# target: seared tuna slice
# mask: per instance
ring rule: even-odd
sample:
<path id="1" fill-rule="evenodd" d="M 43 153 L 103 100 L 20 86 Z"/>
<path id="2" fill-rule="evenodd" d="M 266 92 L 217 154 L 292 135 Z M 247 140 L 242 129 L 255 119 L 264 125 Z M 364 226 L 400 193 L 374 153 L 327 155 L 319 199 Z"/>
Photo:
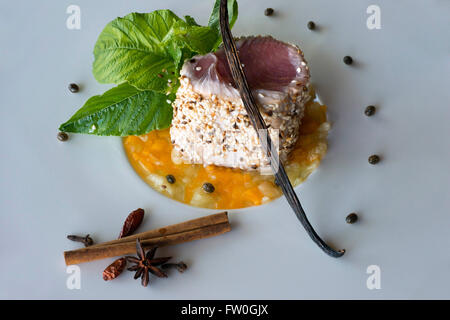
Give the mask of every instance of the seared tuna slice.
<path id="1" fill-rule="evenodd" d="M 250 170 L 260 168 L 268 168 L 268 161 L 262 149 L 256 133 L 250 122 L 231 75 L 223 49 L 219 49 L 217 52 L 195 57 L 185 63 L 181 72 L 180 87 L 177 92 L 177 97 L 173 104 L 174 114 L 170 130 L 171 138 L 174 148 L 174 159 L 189 163 L 223 166 Z M 269 128 L 269 133 L 273 141 L 278 141 L 280 160 L 284 161 L 296 142 L 305 104 L 309 98 L 309 71 L 300 49 L 295 46 L 281 42 L 270 37 L 251 37 L 239 39 L 236 43 L 246 76 L 264 119 Z"/>

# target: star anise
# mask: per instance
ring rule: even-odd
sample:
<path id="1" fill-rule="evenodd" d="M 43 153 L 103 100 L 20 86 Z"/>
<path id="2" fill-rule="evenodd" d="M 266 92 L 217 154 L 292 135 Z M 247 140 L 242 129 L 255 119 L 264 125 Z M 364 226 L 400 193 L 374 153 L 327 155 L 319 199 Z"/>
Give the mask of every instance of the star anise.
<path id="1" fill-rule="evenodd" d="M 167 274 L 157 267 L 165 263 L 171 259 L 171 257 L 166 257 L 154 258 L 157 248 L 156 246 L 151 248 L 147 253 L 144 250 L 139 239 L 136 239 L 137 257 L 128 256 L 126 257 L 127 261 L 135 264 L 127 269 L 130 271 L 136 271 L 134 278 L 135 279 L 141 278 L 141 283 L 145 288 L 148 284 L 149 280 L 149 272 L 159 277 L 163 278 L 167 277 Z"/>

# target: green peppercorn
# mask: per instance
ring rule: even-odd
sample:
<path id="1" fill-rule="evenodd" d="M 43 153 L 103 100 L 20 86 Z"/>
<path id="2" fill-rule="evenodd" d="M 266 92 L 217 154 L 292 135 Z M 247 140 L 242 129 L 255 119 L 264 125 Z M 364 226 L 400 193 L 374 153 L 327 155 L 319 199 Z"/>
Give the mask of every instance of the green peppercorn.
<path id="1" fill-rule="evenodd" d="M 358 215 L 355 213 L 351 213 L 346 217 L 346 221 L 348 224 L 352 224 L 355 223 L 358 219 Z"/>
<path id="2" fill-rule="evenodd" d="M 177 181 L 176 180 L 174 176 L 170 174 L 166 176 L 166 179 L 168 183 L 173 184 Z"/>
<path id="3" fill-rule="evenodd" d="M 207 182 L 202 185 L 203 190 L 208 193 L 213 193 L 215 190 L 215 188 L 211 183 Z"/>
<path id="4" fill-rule="evenodd" d="M 64 132 L 60 132 L 57 134 L 57 138 L 58 140 L 63 142 L 68 140 L 69 138 L 68 134 Z"/>
<path id="5" fill-rule="evenodd" d="M 380 157 L 377 155 L 372 155 L 368 158 L 368 162 L 373 165 L 377 164 L 380 160 Z"/>
<path id="6" fill-rule="evenodd" d="M 376 111 L 376 107 L 372 105 L 368 106 L 367 106 L 364 112 L 366 116 L 370 116 L 374 115 Z"/>
<path id="7" fill-rule="evenodd" d="M 307 24 L 307 28 L 310 30 L 314 30 L 316 26 L 314 22 L 313 21 L 309 21 Z"/>
<path id="8" fill-rule="evenodd" d="M 351 56 L 346 56 L 343 58 L 343 62 L 348 65 L 351 65 L 353 62 L 353 60 Z"/>
<path id="9" fill-rule="evenodd" d="M 269 16 L 273 15 L 274 11 L 274 9 L 272 8 L 266 8 L 264 12 L 265 16 Z"/>
<path id="10" fill-rule="evenodd" d="M 69 92 L 70 91 L 73 93 L 75 93 L 79 91 L 79 87 L 78 85 L 74 83 L 70 83 L 68 87 L 69 88 Z"/>

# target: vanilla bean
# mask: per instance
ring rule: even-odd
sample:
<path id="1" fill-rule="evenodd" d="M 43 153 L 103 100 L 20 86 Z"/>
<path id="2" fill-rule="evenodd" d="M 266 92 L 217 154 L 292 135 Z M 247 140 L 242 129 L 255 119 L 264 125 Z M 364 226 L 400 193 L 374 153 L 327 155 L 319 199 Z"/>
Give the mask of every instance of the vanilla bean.
<path id="1" fill-rule="evenodd" d="M 272 149 L 274 147 L 269 134 L 267 134 L 267 127 L 260 113 L 250 89 L 238 55 L 237 50 L 229 25 L 228 17 L 227 0 L 221 0 L 220 5 L 220 26 L 224 48 L 233 79 L 240 93 L 245 108 L 250 118 L 252 124 L 257 133 L 263 148 L 270 162 L 271 167 L 281 188 L 297 217 L 312 239 L 324 252 L 333 257 L 341 257 L 345 252 L 345 250 L 336 251 L 327 245 L 317 234 L 309 222 L 288 178 L 283 165 L 279 160 L 277 151 Z"/>

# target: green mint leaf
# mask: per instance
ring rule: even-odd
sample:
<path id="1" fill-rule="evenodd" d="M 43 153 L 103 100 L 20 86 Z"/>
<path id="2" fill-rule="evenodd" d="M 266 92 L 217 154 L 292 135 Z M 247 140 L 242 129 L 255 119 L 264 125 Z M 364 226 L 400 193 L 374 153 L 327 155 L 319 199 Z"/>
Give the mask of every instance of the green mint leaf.
<path id="1" fill-rule="evenodd" d="M 192 16 L 187 15 L 185 16 L 184 16 L 186 23 L 191 26 L 200 26 L 195 20 Z"/>
<path id="2" fill-rule="evenodd" d="M 194 25 L 190 25 L 184 21 L 180 21 L 175 24 L 173 31 L 173 41 L 176 41 L 177 45 L 180 47 L 188 48 L 193 53 L 201 54 L 205 54 L 211 52 L 214 46 L 217 41 L 217 34 L 214 30 L 209 27 L 200 26 Z"/>
<path id="3" fill-rule="evenodd" d="M 127 83 L 122 84 L 107 91 L 101 95 L 91 97 L 69 120 L 60 126 L 60 131 L 108 136 L 112 135 L 117 136 L 140 135 L 156 129 L 163 129 L 169 127 L 172 119 L 172 107 L 169 101 L 175 100 L 175 94 L 168 95 L 152 91 L 141 91 Z"/>
<path id="4" fill-rule="evenodd" d="M 217 36 L 217 40 L 215 44 L 214 49 L 218 48 L 221 43 L 222 43 L 222 39 L 220 29 L 220 0 L 216 0 L 210 17 L 209 19 L 208 26 L 216 32 Z M 231 29 L 236 21 L 238 16 L 238 5 L 237 0 L 228 0 L 227 4 L 229 20 L 230 28 Z"/>
<path id="5" fill-rule="evenodd" d="M 169 10 L 159 10 L 149 13 L 132 13 L 122 18 L 118 18 L 109 23 L 104 29 L 97 40 L 94 50 L 94 57 L 93 72 L 96 79 L 101 83 L 112 83 L 119 84 L 126 81 L 141 90 L 152 90 L 160 92 L 166 92 L 168 88 L 167 84 L 169 79 L 176 82 L 176 74 L 174 58 L 181 55 L 174 48 L 172 38 L 173 28 L 181 19 Z M 168 71 L 162 73 L 162 69 Z"/>

